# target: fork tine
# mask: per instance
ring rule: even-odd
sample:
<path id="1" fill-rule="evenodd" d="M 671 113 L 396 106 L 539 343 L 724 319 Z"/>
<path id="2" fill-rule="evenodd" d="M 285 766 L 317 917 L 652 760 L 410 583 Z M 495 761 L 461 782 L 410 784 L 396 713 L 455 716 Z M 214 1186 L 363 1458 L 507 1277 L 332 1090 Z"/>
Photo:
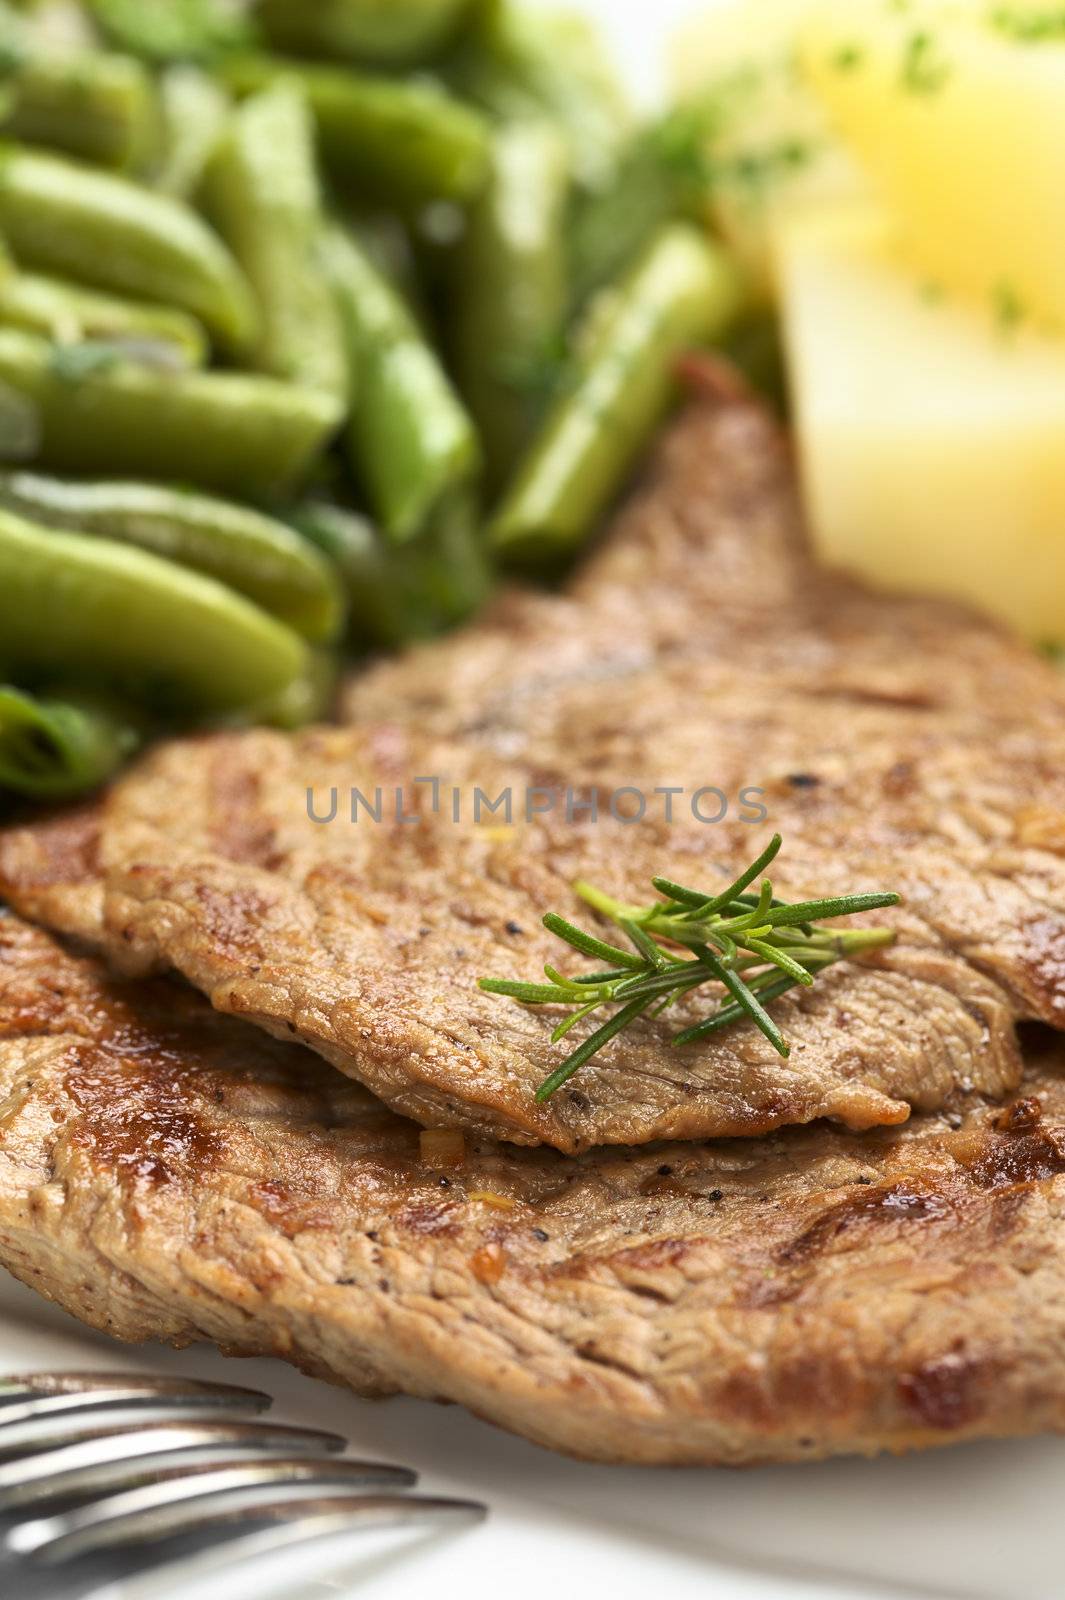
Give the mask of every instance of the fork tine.
<path id="1" fill-rule="evenodd" d="M 285 1425 L 264 1420 L 249 1421 L 239 1418 L 182 1416 L 173 1418 L 163 1417 L 109 1424 L 95 1418 L 75 1419 L 61 1431 L 43 1433 L 35 1429 L 27 1429 L 24 1439 L 21 1430 L 12 1429 L 12 1438 L 0 1441 L 0 1485 L 7 1481 L 6 1469 L 11 1463 L 42 1457 L 58 1460 L 58 1452 L 85 1443 L 131 1440 L 131 1449 L 118 1454 L 140 1454 L 139 1440 L 159 1434 L 181 1439 L 187 1434 L 219 1438 L 224 1442 L 232 1436 L 244 1443 L 279 1435 L 283 1438 L 293 1431 L 316 1441 L 330 1440 L 327 1450 L 343 1449 L 345 1442 L 337 1435 L 302 1429 L 293 1430 Z"/>
<path id="2" fill-rule="evenodd" d="M 96 1430 L 62 1446 L 26 1452 L 0 1463 L 0 1512 L 31 1502 L 42 1484 L 53 1497 L 59 1490 L 71 1494 L 88 1493 L 97 1481 L 97 1468 L 138 1463 L 141 1476 L 148 1476 L 148 1462 L 189 1452 L 204 1453 L 265 1452 L 287 1455 L 341 1452 L 347 1443 L 339 1436 L 313 1430 L 288 1427 L 270 1423 L 207 1419 L 200 1421 L 164 1422 L 147 1427 L 136 1425 L 114 1430 Z"/>
<path id="3" fill-rule="evenodd" d="M 229 1414 L 230 1408 L 213 1399 L 201 1408 L 193 1397 L 186 1397 L 176 1403 L 164 1398 L 152 1401 L 145 1399 L 128 1406 L 116 1397 L 113 1410 L 101 1407 L 63 1409 L 31 1416 L 23 1420 L 0 1421 L 0 1462 L 75 1442 L 80 1439 L 150 1427 L 165 1420 L 186 1421 L 208 1420 Z M 238 1405 L 232 1408 L 238 1413 L 264 1408 Z"/>
<path id="4" fill-rule="evenodd" d="M 15 1504 L 8 1509 L 0 1497 L 0 1516 L 32 1509 L 35 1516 L 58 1503 L 66 1508 L 73 1499 L 83 1503 L 90 1497 L 115 1497 L 123 1493 L 157 1485 L 183 1484 L 196 1478 L 225 1470 L 249 1467 L 261 1472 L 277 1463 L 282 1467 L 293 1464 L 296 1458 L 276 1457 L 258 1451 L 256 1456 L 235 1455 L 227 1449 L 213 1447 L 204 1451 L 191 1451 L 145 1462 L 137 1458 L 99 1463 L 79 1474 L 78 1482 L 72 1490 L 66 1477 L 27 1483 Z M 343 1466 L 366 1471 L 366 1481 L 397 1488 L 414 1485 L 418 1475 L 408 1469 L 378 1462 L 345 1458 Z M 321 1459 L 308 1456 L 297 1459 L 321 1466 Z"/>
<path id="5" fill-rule="evenodd" d="M 269 1554 L 332 1540 L 347 1533 L 441 1521 L 481 1521 L 486 1514 L 485 1506 L 476 1502 L 417 1497 L 389 1496 L 366 1497 L 352 1494 L 309 1502 L 282 1503 L 272 1508 L 256 1507 L 255 1524 L 247 1531 L 229 1518 L 234 1530 L 232 1537 L 192 1556 L 181 1557 L 122 1582 L 122 1600 L 153 1600 L 186 1584 L 192 1593 L 200 1581 Z M 81 1600 L 115 1600 L 116 1588 L 110 1582 L 83 1596 Z M 273 1525 L 260 1525 L 268 1519 Z"/>
<path id="6" fill-rule="evenodd" d="M 262 1412 L 272 1404 L 269 1395 L 242 1387 L 171 1377 L 154 1377 L 133 1373 L 56 1372 L 0 1377 L 0 1439 L 9 1427 L 39 1418 L 88 1410 L 145 1407 L 216 1409 Z"/>
<path id="7" fill-rule="evenodd" d="M 177 1481 L 155 1482 L 53 1516 L 23 1521 L 10 1528 L 3 1542 L 8 1552 L 50 1562 L 63 1561 L 101 1548 L 196 1533 L 202 1525 L 216 1523 L 223 1503 L 250 1516 L 255 1504 L 276 1505 L 280 1488 L 294 1501 L 305 1496 L 321 1499 L 327 1492 L 374 1488 L 408 1488 L 416 1482 L 416 1474 L 409 1469 L 346 1459 L 290 1459 L 227 1463 Z"/>

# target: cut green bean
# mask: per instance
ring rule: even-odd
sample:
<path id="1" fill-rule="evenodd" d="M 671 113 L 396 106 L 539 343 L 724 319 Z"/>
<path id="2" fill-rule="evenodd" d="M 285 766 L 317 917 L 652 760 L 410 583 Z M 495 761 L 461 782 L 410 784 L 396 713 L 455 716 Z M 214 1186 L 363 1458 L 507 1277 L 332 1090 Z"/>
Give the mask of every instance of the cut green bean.
<path id="1" fill-rule="evenodd" d="M 681 105 L 632 135 L 621 152 L 611 180 L 579 197 L 572 222 L 571 255 L 574 306 L 581 308 L 596 291 L 613 281 L 631 266 L 661 226 L 678 219 L 697 220 L 705 210 L 710 178 L 707 159 L 708 142 L 719 118 L 716 100 Z"/>
<path id="2" fill-rule="evenodd" d="M 319 254 L 323 221 L 311 117 L 302 93 L 296 85 L 281 83 L 245 101 L 236 111 L 209 165 L 204 192 L 209 212 L 255 291 L 260 313 L 260 337 L 254 360 L 260 370 L 332 395 L 347 404 L 349 378 L 336 299 Z"/>
<path id="3" fill-rule="evenodd" d="M 338 637 L 344 622 L 344 601 L 340 580 L 331 562 L 284 523 L 233 502 L 149 483 L 61 481 L 26 472 L 0 472 L 0 507 L 44 525 L 131 544 L 213 578 L 251 600 L 314 642 L 332 642 Z"/>
<path id="4" fill-rule="evenodd" d="M 502 128 L 496 136 L 488 184 L 469 212 L 465 237 L 456 254 L 453 295 L 455 364 L 459 385 L 480 430 L 491 488 L 501 487 L 528 441 L 543 408 L 543 375 L 559 354 L 567 312 L 567 258 L 564 226 L 569 190 L 569 162 L 565 144 L 549 122 L 521 122 Z"/>
<path id="5" fill-rule="evenodd" d="M 582 14 L 563 8 L 534 8 L 510 0 L 484 7 L 482 18 L 449 53 L 441 67 L 446 81 L 488 114 L 504 121 L 549 119 L 568 142 L 573 173 L 580 184 L 596 192 L 610 181 L 632 120 L 626 99 L 610 66 L 609 55 L 595 27 Z"/>
<path id="6" fill-rule="evenodd" d="M 239 7 L 222 0 L 87 0 L 88 10 L 107 40 L 119 48 L 157 64 L 183 60 L 210 60 L 221 52 L 249 44 L 253 31 Z"/>
<path id="7" fill-rule="evenodd" d="M 392 209 L 444 199 L 465 203 L 479 190 L 486 176 L 489 151 L 489 127 L 484 117 L 430 81 L 404 80 L 262 56 L 239 57 L 225 66 L 224 78 L 238 94 L 255 93 L 285 76 L 300 82 L 317 122 L 320 150 L 335 179 L 356 194 L 385 201 Z"/>
<path id="8" fill-rule="evenodd" d="M 472 8 L 471 0 L 314 0 L 260 0 L 259 17 L 270 44 L 286 51 L 339 58 L 391 68 L 417 65 L 432 57 L 452 38 Z"/>
<path id="9" fill-rule="evenodd" d="M 0 510 L 0 631 L 5 657 L 16 673 L 36 671 L 102 680 L 135 702 L 170 712 L 224 713 L 255 706 L 284 690 L 307 671 L 307 647 L 292 630 L 220 584 L 143 551 L 111 542 L 44 528 Z"/>
<path id="10" fill-rule="evenodd" d="M 491 588 L 491 572 L 474 509 L 461 496 L 455 505 L 445 507 L 432 528 L 411 544 L 398 549 L 385 540 L 367 519 L 350 510 L 322 501 L 307 502 L 294 513 L 295 524 L 335 562 L 346 585 L 355 643 L 393 650 L 413 641 L 429 638 L 464 620 L 484 602 Z"/>
<path id="11" fill-rule="evenodd" d="M 142 65 L 126 56 L 87 51 L 68 54 L 33 51 L 5 83 L 11 94 L 10 108 L 0 122 L 5 134 L 30 143 L 45 145 L 86 161 L 123 170 L 143 170 L 158 149 L 160 130 L 159 104 L 153 81 Z"/>
<path id="12" fill-rule="evenodd" d="M 199 318 L 228 350 L 244 350 L 254 343 L 257 319 L 251 290 L 226 246 L 188 206 L 115 175 L 77 165 L 43 152 L 0 146 L 0 229 L 21 265 L 83 282 L 111 291 L 177 307 Z"/>
<path id="13" fill-rule="evenodd" d="M 32 459 L 38 448 L 40 440 L 40 426 L 36 409 L 26 396 L 0 381 L 0 453 L 5 459 L 15 461 Z"/>
<path id="14" fill-rule="evenodd" d="M 128 347 L 131 355 L 139 354 L 176 367 L 203 366 L 209 350 L 204 329 L 192 316 L 172 308 L 131 301 L 37 274 L 12 274 L 0 277 L 0 325 L 39 334 L 57 344 L 75 344 L 85 341 L 101 341 Z"/>
<path id="15" fill-rule="evenodd" d="M 153 188 L 178 200 L 191 201 L 197 194 L 213 152 L 225 129 L 230 107 L 229 98 L 212 75 L 195 66 L 178 64 L 161 74 L 160 86 L 163 133 L 162 157 L 153 179 Z"/>
<path id="16" fill-rule="evenodd" d="M 353 640 L 366 646 L 394 649 L 409 641 L 430 637 L 438 631 L 437 616 L 410 591 L 413 565 L 408 548 L 402 552 L 402 562 L 397 564 L 397 552 L 366 517 L 355 511 L 321 500 L 305 501 L 292 512 L 292 523 L 324 552 L 339 571 L 346 590 Z"/>
<path id="17" fill-rule="evenodd" d="M 585 342 L 570 389 L 556 403 L 492 522 L 491 535 L 496 549 L 518 558 L 551 561 L 579 549 L 620 488 L 664 413 L 673 394 L 675 363 L 684 350 L 722 336 L 743 308 L 744 290 L 740 276 L 723 251 L 691 228 L 678 223 L 663 230 L 619 287 L 606 313 L 593 310 L 594 334 Z"/>
<path id="18" fill-rule="evenodd" d="M 22 406 L 22 436 L 11 437 L 0 429 L 0 459 L 37 462 L 60 472 L 154 477 L 228 492 L 251 500 L 289 493 L 299 486 L 339 425 L 342 413 L 331 398 L 268 378 L 241 374 L 158 371 L 122 358 L 121 353 L 92 345 L 69 350 L 55 350 L 44 341 L 14 330 L 0 329 L 0 386 L 12 417 Z"/>
<path id="19" fill-rule="evenodd" d="M 400 295 L 377 270 L 353 238 L 338 229 L 331 229 L 324 240 L 328 264 L 339 301 L 348 353 L 358 398 L 349 423 L 348 442 L 352 463 L 375 514 L 387 534 L 397 541 L 408 541 L 424 529 L 444 499 L 473 477 L 479 466 L 479 448 L 475 428 L 435 353 Z"/>
<path id="20" fill-rule="evenodd" d="M 458 490 L 445 499 L 420 537 L 413 545 L 395 553 L 393 571 L 397 570 L 409 551 L 413 567 L 411 579 L 415 592 L 436 618 L 436 631 L 443 631 L 464 621 L 480 609 L 490 594 L 494 577 L 493 564 L 487 552 L 479 503 L 474 493 Z"/>
<path id="21" fill-rule="evenodd" d="M 334 704 L 339 676 L 339 662 L 336 654 L 323 650 L 311 650 L 305 671 L 280 693 L 257 705 L 243 711 L 234 721 L 244 725 L 253 722 L 291 731 L 328 719 Z"/>
<path id="22" fill-rule="evenodd" d="M 41 697 L 7 685 L 0 685 L 0 789 L 31 799 L 57 801 L 71 799 L 94 790 L 110 779 L 141 742 L 135 717 L 127 717 L 103 699 L 98 701 L 79 693 L 64 698 L 53 694 Z"/>

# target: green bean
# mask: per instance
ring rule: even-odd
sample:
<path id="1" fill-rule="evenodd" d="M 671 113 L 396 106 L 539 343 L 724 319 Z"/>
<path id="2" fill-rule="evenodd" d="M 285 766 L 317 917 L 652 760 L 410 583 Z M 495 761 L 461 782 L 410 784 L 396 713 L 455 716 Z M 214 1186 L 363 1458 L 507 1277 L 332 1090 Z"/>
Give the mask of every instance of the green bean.
<path id="1" fill-rule="evenodd" d="M 569 554 L 583 542 L 624 480 L 666 409 L 673 392 L 675 362 L 685 349 L 723 335 L 742 309 L 744 292 L 738 271 L 720 249 L 686 224 L 674 224 L 661 231 L 618 289 L 607 310 L 592 309 L 592 321 L 569 392 L 561 395 L 494 517 L 490 535 L 496 547 L 510 556 L 548 560 Z"/>
<path id="2" fill-rule="evenodd" d="M 212 579 L 189 572 L 144 551 L 107 541 L 43 528 L 7 512 L 0 512 L 0 630 L 5 656 L 17 672 L 36 671 L 100 679 L 138 703 L 174 710 L 223 713 L 253 706 L 282 691 L 307 670 L 307 647 L 292 630 Z"/>
<path id="3" fill-rule="evenodd" d="M 312 5 L 303 0 L 261 0 L 259 17 L 271 45 L 300 54 L 332 56 L 390 68 L 414 66 L 432 57 L 456 32 L 472 8 L 470 0 L 318 0 Z"/>
<path id="4" fill-rule="evenodd" d="M 490 133 L 484 117 L 430 82 L 398 79 L 268 57 L 240 57 L 225 65 L 224 78 L 239 95 L 256 92 L 285 76 L 301 83 L 316 119 L 321 153 L 335 178 L 361 195 L 384 199 L 392 209 L 443 199 L 466 202 L 479 190 L 486 176 Z"/>
<path id="5" fill-rule="evenodd" d="M 0 150 L 0 229 L 21 264 L 116 292 L 179 307 L 198 317 L 229 350 L 242 350 L 254 342 L 257 315 L 251 291 L 227 248 L 196 214 L 176 200 L 154 193 L 119 176 L 79 166 L 48 154 L 8 145 Z"/>
<path id="6" fill-rule="evenodd" d="M 310 112 L 298 87 L 281 83 L 245 101 L 237 110 L 208 167 L 204 192 L 209 212 L 254 289 L 259 304 L 261 333 L 254 364 L 261 370 L 347 400 L 349 380 L 336 299 L 318 254 L 323 221 Z"/>
<path id="7" fill-rule="evenodd" d="M 483 605 L 491 591 L 494 573 L 492 560 L 487 552 L 479 503 L 472 493 L 459 490 L 448 497 L 439 507 L 431 523 L 410 551 L 414 566 L 413 579 L 417 593 L 434 614 L 438 631 L 454 626 L 465 620 Z M 395 559 L 398 565 L 405 552 L 397 552 Z"/>
<path id="8" fill-rule="evenodd" d="M 128 718 L 104 700 L 96 700 L 79 693 L 62 697 L 54 693 L 41 697 L 7 685 L 0 685 L 0 789 L 37 800 L 66 800 L 95 789 L 108 780 L 137 748 L 141 738 L 135 718 Z"/>
<path id="9" fill-rule="evenodd" d="M 426 323 L 430 320 L 425 302 L 424 287 L 419 270 L 419 263 L 410 228 L 398 215 L 377 211 L 369 214 L 355 210 L 347 219 L 356 240 L 371 262 L 386 279 L 396 287 L 419 321 Z"/>
<path id="10" fill-rule="evenodd" d="M 657 121 L 637 131 L 626 144 L 610 182 L 579 197 L 572 223 L 571 256 L 574 304 L 578 307 L 630 266 L 661 226 L 678 219 L 698 220 L 705 210 L 710 180 L 707 156 L 708 142 L 718 118 L 717 101 L 693 102 L 672 109 Z"/>
<path id="11" fill-rule="evenodd" d="M 469 213 L 464 240 L 456 253 L 453 298 L 455 363 L 460 387 L 478 425 L 485 452 L 490 486 L 500 487 L 527 442 L 538 418 L 537 376 L 562 340 L 567 310 L 568 285 L 564 225 L 569 189 L 569 163 L 565 144 L 548 122 L 521 122 L 502 128 L 496 136 L 488 185 Z"/>
<path id="12" fill-rule="evenodd" d="M 280 693 L 241 713 L 234 721 L 245 725 L 249 722 L 261 723 L 288 731 L 298 729 L 312 723 L 326 720 L 332 711 L 339 677 L 339 661 L 335 654 L 324 650 L 311 650 L 305 671 Z"/>
<path id="13" fill-rule="evenodd" d="M 155 477 L 233 493 L 250 500 L 289 492 L 301 482 L 341 421 L 339 407 L 331 398 L 267 378 L 241 374 L 159 371 L 124 359 L 104 347 L 80 346 L 86 357 L 99 356 L 99 361 L 75 361 L 80 347 L 55 350 L 42 340 L 16 331 L 0 329 L 0 386 L 14 420 L 20 407 L 31 436 L 12 439 L 0 429 L 0 460 L 31 460 L 58 471 Z"/>
<path id="14" fill-rule="evenodd" d="M 296 510 L 293 521 L 307 537 L 313 539 L 338 567 L 346 585 L 355 642 L 390 650 L 434 635 L 463 620 L 483 603 L 491 588 L 491 571 L 472 503 L 460 496 L 440 512 L 432 527 L 411 544 L 396 550 L 363 515 L 325 501 L 310 501 Z"/>
<path id="15" fill-rule="evenodd" d="M 226 125 L 230 103 L 228 97 L 213 77 L 195 66 L 178 64 L 165 71 L 160 77 L 160 87 L 163 128 L 163 152 L 161 162 L 153 178 L 153 188 L 178 200 L 190 200 L 197 194 L 209 161 Z"/>
<path id="16" fill-rule="evenodd" d="M 157 150 L 160 130 L 159 107 L 153 81 L 142 65 L 126 56 L 86 51 L 71 55 L 32 53 L 7 82 L 12 94 L 10 109 L 1 120 L 5 134 L 35 144 L 46 145 L 80 159 L 112 168 L 142 170 Z"/>
<path id="17" fill-rule="evenodd" d="M 207 340 L 202 326 L 188 314 L 167 307 L 129 301 L 46 276 L 14 273 L 0 277 L 0 325 L 37 333 L 60 345 L 99 340 L 130 348 L 130 353 L 145 352 L 178 367 L 203 366 L 207 357 Z"/>
<path id="18" fill-rule="evenodd" d="M 300 505 L 292 514 L 293 523 L 331 559 L 345 584 L 354 641 L 369 646 L 397 648 L 410 640 L 432 636 L 437 630 L 435 617 L 403 588 L 404 574 L 408 585 L 413 565 L 405 548 L 402 562 L 397 564 L 397 554 L 368 519 L 355 511 L 316 499 Z"/>
<path id="19" fill-rule="evenodd" d="M 253 32 L 238 8 L 221 0 L 88 0 L 88 7 L 93 19 L 108 40 L 117 47 L 156 63 L 210 59 L 222 51 L 249 43 Z"/>
<path id="20" fill-rule="evenodd" d="M 441 66 L 446 81 L 490 115 L 504 121 L 546 119 L 552 121 L 569 144 L 573 174 L 579 183 L 595 192 L 610 181 L 630 124 L 629 110 L 598 32 L 582 14 L 564 9 L 540 9 L 505 0 L 487 8 L 481 22 L 450 51 Z"/>
<path id="21" fill-rule="evenodd" d="M 282 522 L 231 502 L 154 484 L 131 482 L 63 482 L 27 472 L 0 472 L 0 506 L 40 524 L 131 544 L 213 578 L 238 592 L 315 642 L 335 641 L 344 622 L 344 602 L 339 579 L 330 561 Z"/>
<path id="22" fill-rule="evenodd" d="M 402 298 L 349 235 L 332 228 L 324 240 L 327 261 L 338 296 L 358 401 L 349 422 L 348 444 L 352 462 L 374 512 L 389 536 L 399 542 L 413 538 L 424 528 L 446 495 L 472 478 L 479 467 L 479 447 L 473 423 L 458 398 L 438 358 Z"/>
<path id="23" fill-rule="evenodd" d="M 7 460 L 26 460 L 32 458 L 39 445 L 40 427 L 36 411 L 31 401 L 25 396 L 0 380 L 0 452 Z"/>

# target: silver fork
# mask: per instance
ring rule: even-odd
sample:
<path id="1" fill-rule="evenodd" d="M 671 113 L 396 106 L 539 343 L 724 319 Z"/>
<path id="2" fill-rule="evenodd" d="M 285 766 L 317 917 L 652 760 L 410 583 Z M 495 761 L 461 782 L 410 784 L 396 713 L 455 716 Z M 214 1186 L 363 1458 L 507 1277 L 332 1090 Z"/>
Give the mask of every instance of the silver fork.
<path id="1" fill-rule="evenodd" d="M 0 1553 L 23 1571 L 146 1548 L 143 1569 L 124 1582 L 122 1594 L 139 1600 L 282 1549 L 311 1545 L 356 1531 L 429 1523 L 480 1520 L 486 1508 L 477 1502 L 408 1495 L 417 1475 L 405 1467 L 348 1458 L 345 1439 L 333 1434 L 257 1420 L 272 1402 L 264 1393 L 228 1385 L 133 1374 L 66 1372 L 0 1377 Z"/>

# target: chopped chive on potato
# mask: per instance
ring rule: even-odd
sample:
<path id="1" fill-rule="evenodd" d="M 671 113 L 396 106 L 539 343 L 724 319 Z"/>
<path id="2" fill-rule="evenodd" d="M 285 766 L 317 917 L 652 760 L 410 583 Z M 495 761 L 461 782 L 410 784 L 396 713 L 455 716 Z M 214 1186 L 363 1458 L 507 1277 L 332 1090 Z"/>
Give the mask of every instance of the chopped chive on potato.
<path id="1" fill-rule="evenodd" d="M 1014 318 L 1065 329 L 1065 11 L 1059 0 L 839 0 L 814 4 L 799 34 L 802 71 L 843 139 L 863 162 L 904 229 L 908 249 L 926 273 Z"/>
<path id="2" fill-rule="evenodd" d="M 672 48 L 672 76 L 680 99 L 714 96 L 719 105 L 709 152 L 712 177 L 708 201 L 712 220 L 767 294 L 772 294 L 773 233 L 779 222 L 795 211 L 865 193 L 868 183 L 849 153 L 831 133 L 829 117 L 798 71 L 798 34 L 811 0 L 730 0 L 679 31 Z"/>
<path id="3" fill-rule="evenodd" d="M 926 591 L 975 602 L 1037 643 L 1065 642 L 1065 344 L 1044 337 L 1012 319 L 945 292 L 938 282 L 917 275 L 882 213 L 866 207 L 846 207 L 792 221 L 780 237 L 779 273 L 808 511 L 822 558 L 897 591 Z"/>

